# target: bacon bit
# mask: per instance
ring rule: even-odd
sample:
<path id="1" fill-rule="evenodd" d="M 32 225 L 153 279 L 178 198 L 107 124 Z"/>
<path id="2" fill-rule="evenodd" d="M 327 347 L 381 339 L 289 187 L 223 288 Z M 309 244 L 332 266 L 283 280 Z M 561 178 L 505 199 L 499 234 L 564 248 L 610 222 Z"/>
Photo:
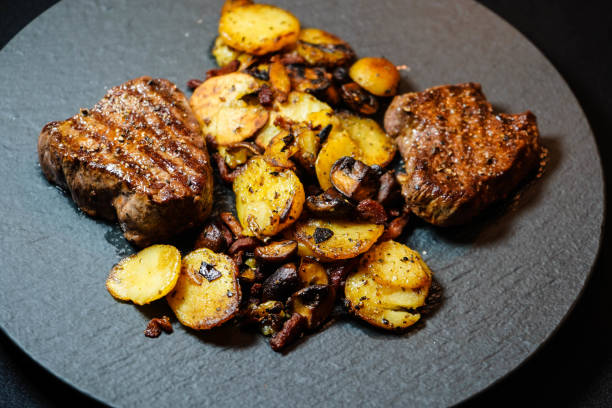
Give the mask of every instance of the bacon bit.
<path id="1" fill-rule="evenodd" d="M 270 345 L 273 350 L 278 352 L 293 342 L 303 333 L 307 326 L 307 318 L 297 313 L 294 313 L 291 318 L 284 323 L 282 328 L 275 336 L 270 339 Z"/>
<path id="2" fill-rule="evenodd" d="M 232 213 L 228 212 L 223 212 L 218 215 L 227 226 L 230 230 L 233 233 L 234 237 L 238 237 L 242 236 L 242 232 L 243 230 L 241 225 Z"/>
<path id="3" fill-rule="evenodd" d="M 298 54 L 294 53 L 288 53 L 279 56 L 275 56 L 270 60 L 273 61 L 278 61 L 284 65 L 295 64 L 304 64 L 307 62 L 306 61 L 303 57 Z"/>
<path id="4" fill-rule="evenodd" d="M 330 279 L 330 283 L 332 287 L 336 290 L 336 293 L 344 294 L 344 286 L 346 278 L 350 272 L 351 272 L 357 267 L 358 263 L 358 258 L 354 258 L 346 262 L 333 264 L 329 268 L 328 266 L 327 272 Z"/>
<path id="5" fill-rule="evenodd" d="M 360 201 L 356 208 L 359 216 L 363 219 L 374 223 L 379 225 L 384 224 L 387 220 L 387 216 L 384 207 L 378 202 L 372 199 L 367 199 Z"/>
<path id="6" fill-rule="evenodd" d="M 224 66 L 219 68 L 208 70 L 206 73 L 206 79 L 209 79 L 216 76 L 219 76 L 231 73 L 237 71 L 240 66 L 240 62 L 237 60 L 232 60 L 231 62 Z"/>
<path id="7" fill-rule="evenodd" d="M 383 234 L 379 239 L 379 242 L 395 239 L 401 235 L 405 227 L 408 223 L 410 217 L 408 211 L 391 221 L 389 225 Z"/>
<path id="8" fill-rule="evenodd" d="M 202 80 L 198 79 L 191 79 L 187 81 L 187 87 L 191 89 L 192 90 L 196 88 L 202 84 L 203 82 Z"/>
<path id="9" fill-rule="evenodd" d="M 232 258 L 237 267 L 240 267 L 243 263 L 243 257 L 244 251 L 239 251 L 234 254 L 233 254 Z"/>
<path id="10" fill-rule="evenodd" d="M 162 331 L 168 334 L 172 333 L 173 329 L 170 320 L 168 316 L 164 316 L 161 318 L 154 318 L 150 320 L 144 332 L 144 336 L 152 338 L 156 338 L 160 336 Z"/>
<path id="11" fill-rule="evenodd" d="M 274 93 L 273 91 L 268 85 L 264 84 L 259 91 L 258 96 L 258 100 L 261 105 L 266 106 L 271 106 L 274 101 Z"/>
<path id="12" fill-rule="evenodd" d="M 294 126 L 296 123 L 292 121 L 281 116 L 279 116 L 275 118 L 274 125 L 284 130 L 291 132 L 292 126 Z"/>
<path id="13" fill-rule="evenodd" d="M 222 180 L 227 183 L 232 183 L 236 177 L 240 168 L 240 167 L 236 168 L 234 171 L 230 172 L 229 168 L 223 157 L 218 153 L 214 153 L 213 158 L 217 165 L 218 171 L 219 169 L 219 174 Z"/>
<path id="14" fill-rule="evenodd" d="M 255 248 L 261 245 L 261 241 L 256 238 L 252 237 L 242 237 L 235 240 L 228 250 L 228 254 L 232 255 L 238 252 L 251 251 Z"/>

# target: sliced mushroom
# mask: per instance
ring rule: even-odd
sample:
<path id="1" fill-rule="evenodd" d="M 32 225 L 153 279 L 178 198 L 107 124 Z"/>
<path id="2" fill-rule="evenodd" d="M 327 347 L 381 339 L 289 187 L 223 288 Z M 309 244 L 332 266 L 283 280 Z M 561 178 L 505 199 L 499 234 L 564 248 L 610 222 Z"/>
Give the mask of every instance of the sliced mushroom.
<path id="1" fill-rule="evenodd" d="M 307 322 L 306 318 L 297 313 L 294 313 L 291 318 L 284 323 L 282 328 L 270 341 L 271 348 L 275 351 L 279 351 L 292 343 L 301 336 L 307 326 Z"/>
<path id="2" fill-rule="evenodd" d="M 291 262 L 280 267 L 263 282 L 262 293 L 262 300 L 284 300 L 299 288 L 299 279 L 296 266 Z"/>
<path id="3" fill-rule="evenodd" d="M 341 96 L 344 102 L 354 111 L 366 115 L 372 115 L 378 111 L 379 104 L 375 96 L 371 94 L 362 88 L 356 82 L 351 82 L 341 86 Z"/>
<path id="4" fill-rule="evenodd" d="M 345 156 L 335 162 L 330 171 L 330 180 L 333 186 L 341 193 L 348 198 L 358 201 L 362 201 L 375 195 L 378 190 L 379 179 L 376 171 L 362 162 L 351 157 Z"/>
<path id="5" fill-rule="evenodd" d="M 286 240 L 282 241 L 274 242 L 265 246 L 256 247 L 254 253 L 256 258 L 265 262 L 284 262 L 286 261 L 297 253 L 297 242 L 292 240 Z"/>
<path id="6" fill-rule="evenodd" d="M 306 208 L 313 214 L 320 217 L 345 217 L 354 213 L 354 205 L 349 201 L 334 188 L 331 188 L 320 194 L 313 196 L 309 196 L 306 200 Z"/>
<path id="7" fill-rule="evenodd" d="M 298 313 L 307 319 L 307 326 L 309 330 L 313 330 L 320 326 L 328 317 L 334 307 L 335 299 L 335 291 L 333 287 L 329 285 L 313 285 L 302 289 L 292 295 L 288 302 L 287 310 L 293 313 Z"/>
<path id="8" fill-rule="evenodd" d="M 218 253 L 224 251 L 232 243 L 233 239 L 227 227 L 218 220 L 213 220 L 207 224 L 199 235 L 195 242 L 194 249 L 203 248 L 208 248 L 214 252 Z"/>
<path id="9" fill-rule="evenodd" d="M 388 206 L 393 204 L 401 198 L 400 186 L 395 176 L 395 170 L 389 170 L 380 177 L 380 186 L 378 191 L 377 200 L 380 203 L 384 206 Z"/>

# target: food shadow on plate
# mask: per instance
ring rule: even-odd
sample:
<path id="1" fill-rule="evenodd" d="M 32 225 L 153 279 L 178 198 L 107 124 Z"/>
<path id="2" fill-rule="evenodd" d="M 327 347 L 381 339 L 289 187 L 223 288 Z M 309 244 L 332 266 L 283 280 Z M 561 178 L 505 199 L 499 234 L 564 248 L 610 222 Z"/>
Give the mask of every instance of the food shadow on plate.
<path id="1" fill-rule="evenodd" d="M 542 199 L 542 192 L 548 181 L 549 175 L 553 173 L 558 166 L 562 158 L 561 148 L 557 137 L 541 137 L 541 143 L 546 156 L 542 158 L 540 167 L 535 171 L 516 189 L 505 199 L 492 205 L 471 221 L 464 225 L 445 227 L 434 227 L 415 216 L 413 222 L 414 228 L 432 229 L 441 240 L 457 245 L 469 245 L 486 246 L 498 240 L 503 240 L 512 229 L 511 225 L 520 212 L 537 205 Z"/>
<path id="2" fill-rule="evenodd" d="M 396 338 L 403 339 L 407 338 L 425 328 L 429 319 L 433 318 L 443 305 L 445 301 L 444 294 L 444 288 L 435 277 L 435 271 L 433 271 L 434 276 L 431 285 L 425 304 L 417 310 L 422 316 L 417 323 L 403 330 L 397 331 L 391 331 L 373 326 L 358 318 L 350 314 L 345 307 L 337 307 L 332 313 L 331 320 L 320 330 L 324 330 L 337 322 L 353 326 L 371 338 L 382 339 Z"/>
<path id="3" fill-rule="evenodd" d="M 248 347 L 257 341 L 257 333 L 244 330 L 231 321 L 212 329 L 204 331 L 195 330 L 181 325 L 173 312 L 165 300 L 161 300 L 142 306 L 137 306 L 138 311 L 148 320 L 165 316 L 169 316 L 174 331 L 183 330 L 189 334 L 196 337 L 202 342 L 230 348 L 237 348 Z"/>

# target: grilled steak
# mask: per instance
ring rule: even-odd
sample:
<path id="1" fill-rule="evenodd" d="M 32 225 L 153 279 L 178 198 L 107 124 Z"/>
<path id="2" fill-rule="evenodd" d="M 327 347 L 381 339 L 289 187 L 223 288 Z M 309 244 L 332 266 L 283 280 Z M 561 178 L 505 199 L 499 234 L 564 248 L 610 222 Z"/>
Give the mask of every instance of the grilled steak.
<path id="1" fill-rule="evenodd" d="M 173 235 L 202 222 L 210 211 L 212 203 L 212 174 L 208 153 L 197 121 L 183 93 L 167 80 L 140 77 L 113 88 L 90 110 L 81 109 L 80 113 L 62 122 L 52 122 L 44 126 L 38 141 L 39 160 L 43 173 L 49 181 L 69 190 L 75 203 L 88 215 L 112 220 L 118 219 L 127 239 L 136 245 L 143 246 L 166 239 Z"/>
<path id="2" fill-rule="evenodd" d="M 496 113 L 486 99 L 479 84 L 467 83 L 458 85 L 439 86 L 417 93 L 409 93 L 395 97 L 385 114 L 384 124 L 387 132 L 396 139 L 401 154 L 405 162 L 406 174 L 398 176 L 407 205 L 416 215 L 433 224 L 444 226 L 465 223 L 491 203 L 507 197 L 527 175 L 539 165 L 540 144 L 535 116 L 530 111 L 515 115 Z"/>

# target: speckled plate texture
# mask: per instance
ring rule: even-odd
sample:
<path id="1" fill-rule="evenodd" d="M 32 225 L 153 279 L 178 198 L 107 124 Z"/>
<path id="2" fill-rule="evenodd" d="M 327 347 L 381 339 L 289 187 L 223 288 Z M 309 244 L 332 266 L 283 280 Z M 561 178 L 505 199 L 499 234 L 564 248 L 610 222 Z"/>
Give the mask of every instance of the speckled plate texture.
<path id="1" fill-rule="evenodd" d="M 469 81 L 480 82 L 488 99 L 500 110 L 511 113 L 532 110 L 537 116 L 543 143 L 551 152 L 544 176 L 525 190 L 515 206 L 504 206 L 465 228 L 437 229 L 419 223 L 406 239 L 408 245 L 421 252 L 442 289 L 442 299 L 435 311 L 406 335 L 385 334 L 346 318 L 301 342 L 284 355 L 273 352 L 261 336 L 229 326 L 201 334 L 174 324 L 175 332 L 153 340 L 142 336 L 148 319 L 170 311 L 164 302 L 142 308 L 113 300 L 103 285 L 110 268 L 124 255 L 133 251 L 124 241 L 117 226 L 89 218 L 78 211 L 68 197 L 49 184 L 42 175 L 37 161 L 36 145 L 39 132 L 46 122 L 65 119 L 98 101 L 110 87 L 142 75 L 167 78 L 186 91 L 185 82 L 215 66 L 208 52 L 216 33 L 221 0 L 165 1 L 157 0 L 61 1 L 20 32 L 0 53 L 0 197 L 1 221 L 0 326 L 24 351 L 50 371 L 83 392 L 110 405 L 128 407 L 173 406 L 443 406 L 455 404 L 488 387 L 521 364 L 548 339 L 571 310 L 587 280 L 598 250 L 603 214 L 603 184 L 598 153 L 585 116 L 565 82 L 540 52 L 507 23 L 472 1 L 425 1 L 359 0 L 271 1 L 292 11 L 305 26 L 315 26 L 336 33 L 349 42 L 360 56 L 383 56 L 410 69 L 402 72 L 402 91 L 419 90 L 436 85 Z M 218 208 L 228 205 L 227 197 L 217 188 Z"/>

